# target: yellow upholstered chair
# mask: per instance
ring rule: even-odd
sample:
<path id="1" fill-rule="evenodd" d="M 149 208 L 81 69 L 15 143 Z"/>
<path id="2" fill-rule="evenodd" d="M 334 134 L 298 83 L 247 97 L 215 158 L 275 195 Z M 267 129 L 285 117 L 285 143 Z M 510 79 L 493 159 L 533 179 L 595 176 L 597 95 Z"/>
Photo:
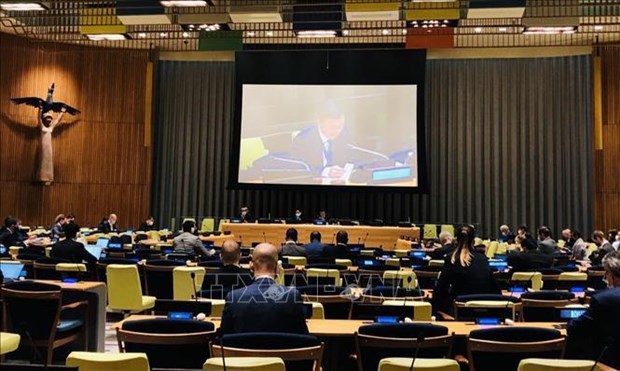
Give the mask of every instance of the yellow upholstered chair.
<path id="1" fill-rule="evenodd" d="M 481 238 L 477 237 L 475 237 L 474 240 L 474 246 L 482 245 L 483 244 L 483 240 Z"/>
<path id="2" fill-rule="evenodd" d="M 437 231 L 437 225 L 433 224 L 425 224 L 423 228 L 423 239 L 427 240 L 432 239 L 436 239 L 438 238 Z"/>
<path id="3" fill-rule="evenodd" d="M 218 357 L 216 358 L 209 358 L 203 366 L 203 371 L 251 371 L 286 371 L 285 363 L 281 358 L 277 357 L 225 357 L 226 368 L 224 370 L 222 358 Z"/>
<path id="4" fill-rule="evenodd" d="M 0 362 L 4 362 L 4 355 L 14 351 L 19 348 L 20 340 L 20 335 L 18 334 L 4 332 L 0 332 Z"/>
<path id="5" fill-rule="evenodd" d="M 453 237 L 455 234 L 455 229 L 454 225 L 448 224 L 450 225 L 441 225 L 441 232 L 447 232 L 451 234 Z"/>
<path id="6" fill-rule="evenodd" d="M 173 268 L 173 300 L 195 300 L 196 292 L 200 290 L 205 276 L 205 267 L 193 267 L 179 266 Z M 195 276 L 193 280 L 191 276 L 193 272 Z"/>
<path id="7" fill-rule="evenodd" d="M 340 259 L 336 258 L 335 260 L 335 264 L 337 265 L 349 267 L 353 265 L 351 260 L 349 259 Z"/>
<path id="8" fill-rule="evenodd" d="M 385 300 L 381 305 L 404 307 L 413 307 L 413 312 L 411 318 L 417 321 L 431 321 L 432 311 L 432 306 L 430 302 L 419 301 L 409 300 L 406 301 L 402 300 L 392 300 Z"/>
<path id="9" fill-rule="evenodd" d="M 309 268 L 306 272 L 306 277 L 308 278 L 312 277 L 317 278 L 333 278 L 333 285 L 338 286 L 340 285 L 340 271 L 336 269 L 327 269 L 313 268 Z"/>
<path id="10" fill-rule="evenodd" d="M 368 249 L 363 249 L 360 251 L 360 255 L 363 256 L 374 257 L 374 250 Z"/>
<path id="11" fill-rule="evenodd" d="M 307 263 L 307 258 L 302 256 L 283 256 L 283 258 L 287 258 L 288 259 L 288 263 L 297 266 L 305 266 Z"/>
<path id="12" fill-rule="evenodd" d="M 531 286 L 532 290 L 537 291 L 542 289 L 543 284 L 542 277 L 542 273 L 538 272 L 516 272 L 512 274 L 511 281 L 531 281 Z"/>
<path id="13" fill-rule="evenodd" d="M 16 257 L 19 255 L 20 251 L 23 248 L 20 246 L 10 246 L 9 249 L 9 254 L 14 257 Z"/>
<path id="14" fill-rule="evenodd" d="M 500 243 L 498 244 L 496 254 L 506 254 L 507 250 L 508 244 L 504 242 L 505 243 Z"/>
<path id="15" fill-rule="evenodd" d="M 398 285 L 404 288 L 413 288 L 417 287 L 417 280 L 415 271 L 391 270 L 386 270 L 383 274 L 384 281 L 389 280 L 402 280 L 402 285 Z"/>
<path id="16" fill-rule="evenodd" d="M 57 263 L 55 267 L 57 272 L 87 272 L 87 268 L 85 264 L 81 263 Z"/>
<path id="17" fill-rule="evenodd" d="M 512 310 L 512 318 L 513 322 L 517 318 L 516 313 L 522 313 L 522 303 L 516 303 L 509 301 L 478 300 L 473 300 L 463 303 L 455 302 L 455 315 L 458 321 L 458 307 L 475 308 L 503 308 Z M 522 318 L 521 314 L 518 318 Z"/>
<path id="18" fill-rule="evenodd" d="M 221 317 L 224 309 L 225 301 L 224 299 L 212 299 L 200 298 L 199 300 L 201 301 L 210 302 L 212 307 L 211 308 L 211 312 L 210 317 Z"/>
<path id="19" fill-rule="evenodd" d="M 137 267 L 136 265 L 109 264 L 106 268 L 108 300 L 108 306 L 110 310 L 129 312 L 141 312 L 153 308 L 155 303 L 156 298 L 152 296 L 142 296 L 142 289 Z"/>
<path id="20" fill-rule="evenodd" d="M 433 267 L 443 267 L 444 265 L 444 260 L 436 259 L 438 260 L 430 260 L 428 266 Z"/>
<path id="21" fill-rule="evenodd" d="M 148 359 L 146 353 L 110 353 L 90 352 L 74 351 L 69 354 L 66 361 L 66 365 L 72 367 L 79 367 L 79 371 L 100 371 L 119 370 L 146 371 L 150 370 Z"/>
<path id="22" fill-rule="evenodd" d="M 154 230 L 146 232 L 147 236 L 147 237 L 149 240 L 160 241 L 160 236 L 159 231 L 155 231 Z"/>
<path id="23" fill-rule="evenodd" d="M 460 369 L 459 365 L 455 360 L 447 359 L 432 359 L 416 358 L 413 369 L 417 371 L 459 371 Z M 411 365 L 413 358 L 390 357 L 382 359 L 379 363 L 378 371 L 407 371 L 411 370 Z"/>
<path id="24" fill-rule="evenodd" d="M 215 225 L 215 219 L 213 218 L 204 218 L 202 219 L 201 228 L 201 232 L 207 232 L 214 231 Z"/>
<path id="25" fill-rule="evenodd" d="M 495 255 L 497 252 L 499 244 L 497 241 L 491 241 L 488 246 L 486 250 L 486 254 L 487 258 L 492 259 Z"/>
<path id="26" fill-rule="evenodd" d="M 262 138 L 258 137 L 250 138 L 241 139 L 240 150 L 239 166 L 239 170 L 246 170 L 250 168 L 254 162 L 256 160 L 268 154 L 268 151 L 265 147 Z"/>
<path id="27" fill-rule="evenodd" d="M 588 277 L 587 273 L 583 272 L 564 272 L 559 275 L 558 280 L 561 281 L 587 281 Z"/>
<path id="28" fill-rule="evenodd" d="M 594 361 L 588 360 L 575 360 L 529 358 L 521 360 L 518 367 L 518 371 L 591 371 L 594 364 Z M 597 366 L 594 370 L 601 370 Z"/>
<path id="29" fill-rule="evenodd" d="M 311 319 L 325 319 L 325 317 L 324 308 L 322 304 L 318 302 L 312 302 L 312 315 Z"/>

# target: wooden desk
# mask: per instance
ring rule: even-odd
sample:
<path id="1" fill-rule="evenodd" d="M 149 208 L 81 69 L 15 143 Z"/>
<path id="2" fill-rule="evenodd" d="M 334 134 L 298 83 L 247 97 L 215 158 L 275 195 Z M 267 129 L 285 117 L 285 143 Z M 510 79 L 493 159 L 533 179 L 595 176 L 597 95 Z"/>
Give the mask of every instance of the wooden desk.
<path id="1" fill-rule="evenodd" d="M 221 247 L 225 241 L 230 240 L 236 240 L 236 239 L 233 233 L 229 235 L 221 235 L 217 236 L 213 235 L 203 236 L 199 236 L 200 240 L 204 242 L 212 242 L 214 246 L 219 247 Z"/>
<path id="2" fill-rule="evenodd" d="M 373 321 L 357 320 L 311 319 L 307 321 L 309 332 L 313 335 L 321 337 L 352 337 L 359 327 L 364 325 L 371 324 Z M 442 321 L 431 322 L 421 321 L 417 321 L 414 323 L 430 323 L 447 327 L 449 332 L 454 335 L 464 337 L 468 336 L 471 331 L 486 328 L 499 327 L 497 326 L 491 326 L 477 325 L 472 322 Z M 554 329 L 554 323 L 544 322 L 516 322 L 513 327 L 530 327 L 550 329 Z M 121 327 L 124 321 L 147 319 L 152 318 L 161 317 L 163 316 L 137 315 L 132 315 L 124 320 L 114 324 L 111 329 L 116 329 Z M 220 322 L 220 318 L 208 317 L 204 320 L 213 322 L 216 328 L 219 328 Z M 566 336 L 566 330 L 560 330 L 561 334 Z"/>
<path id="3" fill-rule="evenodd" d="M 73 283 L 64 283 L 60 281 L 50 280 L 35 280 L 38 282 L 56 285 L 60 286 L 63 293 L 63 302 L 68 303 L 85 300 L 88 302 L 88 306 L 87 313 L 90 325 L 89 332 L 89 351 L 105 352 L 105 326 L 106 316 L 107 294 L 106 286 L 103 282 L 89 281 L 85 281 Z"/>
<path id="4" fill-rule="evenodd" d="M 353 226 L 327 225 L 323 226 L 310 224 L 267 224 L 245 223 L 222 223 L 221 228 L 222 231 L 229 231 L 237 237 L 237 241 L 242 241 L 244 245 L 249 245 L 253 242 L 269 242 L 277 246 L 284 242 L 286 229 L 295 228 L 298 232 L 299 242 L 304 243 L 309 243 L 309 236 L 312 231 L 319 231 L 322 235 L 322 243 L 328 243 L 335 242 L 335 234 L 341 230 L 345 230 L 349 235 L 349 243 L 352 244 L 365 242 L 365 245 L 369 247 L 381 247 L 385 250 L 392 250 L 396 249 L 397 240 L 404 235 L 419 239 L 420 229 L 416 227 L 407 228 L 391 227 Z"/>

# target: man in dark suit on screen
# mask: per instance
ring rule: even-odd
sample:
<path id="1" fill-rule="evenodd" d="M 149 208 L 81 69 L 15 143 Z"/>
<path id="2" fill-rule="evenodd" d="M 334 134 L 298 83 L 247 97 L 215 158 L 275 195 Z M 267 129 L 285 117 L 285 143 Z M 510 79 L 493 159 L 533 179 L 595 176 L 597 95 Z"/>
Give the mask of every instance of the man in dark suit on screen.
<path id="1" fill-rule="evenodd" d="M 222 316 L 220 331 L 220 335 L 235 333 L 258 332 L 272 332 L 308 334 L 308 330 L 304 316 L 303 303 L 300 292 L 291 287 L 286 287 L 276 284 L 275 279 L 278 273 L 278 252 L 275 246 L 268 243 L 262 243 L 255 247 L 250 267 L 254 274 L 255 281 L 249 286 L 232 291 L 226 297 L 226 302 Z"/>

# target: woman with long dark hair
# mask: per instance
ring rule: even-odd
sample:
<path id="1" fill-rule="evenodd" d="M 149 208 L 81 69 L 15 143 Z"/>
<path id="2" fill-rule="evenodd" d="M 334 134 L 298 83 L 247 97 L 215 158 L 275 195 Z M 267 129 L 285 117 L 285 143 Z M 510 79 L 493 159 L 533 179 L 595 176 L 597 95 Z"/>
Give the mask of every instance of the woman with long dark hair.
<path id="1" fill-rule="evenodd" d="M 475 251 L 474 246 L 475 233 L 474 228 L 468 225 L 463 225 L 457 228 L 456 238 L 457 242 L 454 250 L 446 256 L 443 268 L 439 277 L 436 287 L 433 292 L 433 299 L 432 303 L 434 312 L 440 311 L 446 313 L 453 313 L 452 303 L 454 298 L 459 295 L 480 294 L 498 294 L 502 293 L 493 276 L 486 257 L 484 254 Z"/>

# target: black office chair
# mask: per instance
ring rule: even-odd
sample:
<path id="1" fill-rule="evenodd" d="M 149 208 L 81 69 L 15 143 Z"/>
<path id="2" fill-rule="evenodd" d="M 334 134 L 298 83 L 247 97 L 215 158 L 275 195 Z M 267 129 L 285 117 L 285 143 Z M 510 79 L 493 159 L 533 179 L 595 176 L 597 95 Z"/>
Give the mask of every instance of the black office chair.
<path id="1" fill-rule="evenodd" d="M 565 339 L 559 331 L 551 329 L 524 327 L 497 327 L 493 328 L 476 330 L 470 332 L 467 342 L 468 356 L 470 371 L 517 370 L 520 360 L 528 358 L 545 358 L 560 359 L 564 356 Z"/>
<path id="2" fill-rule="evenodd" d="M 563 307 L 567 305 L 576 303 L 574 294 L 567 291 L 544 290 L 540 291 L 524 292 L 520 297 L 523 307 L 523 320 L 529 322 L 553 322 L 560 321 L 559 314 L 557 307 Z"/>
<path id="3" fill-rule="evenodd" d="M 200 369 L 204 363 L 210 356 L 208 345 L 215 335 L 215 328 L 214 323 L 195 320 L 157 318 L 124 322 L 121 328 L 117 328 L 117 338 L 120 352 L 141 352 L 146 353 L 151 368 L 170 368 L 177 369 L 181 368 Z"/>
<path id="4" fill-rule="evenodd" d="M 43 257 L 35 260 L 33 264 L 34 276 L 35 279 L 44 280 L 61 280 L 63 276 L 62 272 L 56 271 L 56 264 L 61 263 L 70 263 L 70 261 L 64 259 Z"/>
<path id="5" fill-rule="evenodd" d="M 331 257 L 321 257 L 313 256 L 307 258 L 307 266 L 309 265 L 322 264 L 334 264 L 335 262 L 335 258 Z"/>
<path id="6" fill-rule="evenodd" d="M 84 345 L 83 351 L 88 349 L 88 319 L 85 309 L 88 305 L 86 301 L 75 302 L 70 304 L 62 305 L 63 295 L 60 286 L 31 281 L 7 283 L 1 290 L 4 317 L 2 327 L 3 331 L 20 334 L 21 338 L 21 345 L 31 346 L 33 350 L 33 358 L 40 358 L 45 365 L 52 363 L 54 349 L 70 343 L 82 337 Z M 45 358 L 38 352 L 37 348 L 43 348 L 47 350 L 47 354 Z"/>
<path id="7" fill-rule="evenodd" d="M 389 357 L 403 357 L 412 358 L 415 353 L 415 349 L 419 347 L 418 358 L 442 358 L 450 356 L 452 345 L 452 336 L 448 334 L 448 327 L 422 323 L 399 323 L 397 324 L 376 324 L 361 326 L 355 334 L 355 339 L 358 367 L 359 371 L 376 371 L 381 359 Z"/>
<path id="8" fill-rule="evenodd" d="M 226 357 L 244 356 L 274 356 L 281 357 L 285 362 L 287 370 L 309 370 L 320 371 L 323 348 L 323 343 L 315 336 L 284 333 L 273 333 L 265 332 L 263 333 L 248 333 L 224 335 L 220 340 L 211 344 L 212 353 L 214 357 L 221 356 L 222 351 L 221 344 L 224 347 L 223 352 Z"/>
<path id="9" fill-rule="evenodd" d="M 184 262 L 169 260 L 150 260 L 143 267 L 146 290 L 146 295 L 153 296 L 159 299 L 173 299 L 173 271 L 176 266 L 185 266 Z"/>

